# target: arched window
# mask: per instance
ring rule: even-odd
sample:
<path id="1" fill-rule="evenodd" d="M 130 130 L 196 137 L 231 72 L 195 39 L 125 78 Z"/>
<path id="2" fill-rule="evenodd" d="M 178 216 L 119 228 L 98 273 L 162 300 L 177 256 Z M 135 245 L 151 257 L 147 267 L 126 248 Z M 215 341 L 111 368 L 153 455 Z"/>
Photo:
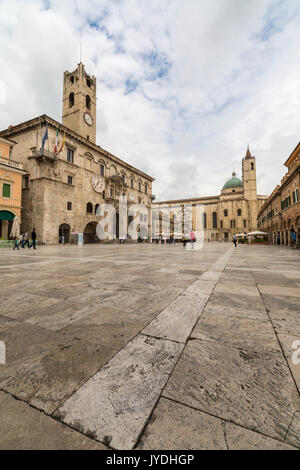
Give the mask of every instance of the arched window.
<path id="1" fill-rule="evenodd" d="M 75 100 L 74 99 L 74 93 L 72 93 L 74 92 L 70 93 L 69 98 L 69 107 L 73 107 L 74 105 Z"/>
<path id="2" fill-rule="evenodd" d="M 90 214 L 94 213 L 93 212 L 93 207 L 92 203 L 88 202 L 87 205 L 86 212 Z"/>
<path id="3" fill-rule="evenodd" d="M 251 162 L 251 170 L 254 170 L 254 164 L 255 163 Z"/>
<path id="4" fill-rule="evenodd" d="M 86 108 L 90 110 L 91 108 L 91 100 L 89 95 L 87 95 L 86 98 Z"/>
<path id="5" fill-rule="evenodd" d="M 88 87 L 91 88 L 91 82 L 88 78 L 86 81 Z"/>
<path id="6" fill-rule="evenodd" d="M 241 209 L 238 209 L 237 211 L 237 215 L 240 216 L 242 215 L 242 213 Z"/>
<path id="7" fill-rule="evenodd" d="M 228 215 L 228 211 L 226 208 L 224 211 L 224 216 L 227 217 Z"/>
<path id="8" fill-rule="evenodd" d="M 203 228 L 206 229 L 207 227 L 207 218 L 206 213 L 203 213 Z"/>
<path id="9" fill-rule="evenodd" d="M 217 213 L 215 212 L 213 212 L 213 228 L 217 228 Z"/>
<path id="10" fill-rule="evenodd" d="M 74 76 L 71 76 L 69 80 L 69 83 L 72 84 L 74 83 Z"/>

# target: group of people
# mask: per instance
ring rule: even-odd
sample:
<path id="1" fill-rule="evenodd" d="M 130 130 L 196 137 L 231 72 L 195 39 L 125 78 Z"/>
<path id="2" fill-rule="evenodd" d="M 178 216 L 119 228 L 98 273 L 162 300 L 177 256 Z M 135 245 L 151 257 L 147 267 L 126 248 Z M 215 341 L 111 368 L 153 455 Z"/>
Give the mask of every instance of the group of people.
<path id="1" fill-rule="evenodd" d="M 33 249 L 36 249 L 36 241 L 37 237 L 36 232 L 34 227 L 31 234 L 31 244 L 30 241 L 28 232 L 25 232 L 25 235 L 22 231 L 20 234 L 19 238 L 15 237 L 13 250 L 17 249 L 18 251 L 20 247 L 25 248 L 26 244 L 28 247 L 29 248 L 33 247 Z"/>

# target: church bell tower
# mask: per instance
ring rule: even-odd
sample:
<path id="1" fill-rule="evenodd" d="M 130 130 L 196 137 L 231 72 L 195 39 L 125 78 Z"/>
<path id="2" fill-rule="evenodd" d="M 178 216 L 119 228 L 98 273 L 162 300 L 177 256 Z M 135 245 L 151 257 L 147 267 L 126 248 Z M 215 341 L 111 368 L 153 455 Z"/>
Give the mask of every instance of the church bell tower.
<path id="1" fill-rule="evenodd" d="M 255 157 L 252 156 L 248 146 L 245 158 L 242 161 L 243 185 L 244 195 L 244 199 L 247 201 L 249 214 L 248 215 L 248 227 L 249 231 L 257 230 L 257 219 L 258 209 L 257 196 L 256 173 L 256 166 Z"/>
<path id="2" fill-rule="evenodd" d="M 64 72 L 63 91 L 63 101 L 62 124 L 69 128 L 91 142 L 96 144 L 96 78 L 87 74 L 83 65 L 80 61 L 75 71 L 71 72 Z"/>

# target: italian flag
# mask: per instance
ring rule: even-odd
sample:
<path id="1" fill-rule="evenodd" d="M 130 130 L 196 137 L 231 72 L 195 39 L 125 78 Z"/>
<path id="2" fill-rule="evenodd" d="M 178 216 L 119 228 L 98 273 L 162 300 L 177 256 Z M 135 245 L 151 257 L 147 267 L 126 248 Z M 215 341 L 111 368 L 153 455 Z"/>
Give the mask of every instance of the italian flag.
<path id="1" fill-rule="evenodd" d="M 58 153 L 62 152 L 63 149 L 65 144 L 65 137 L 66 137 L 64 132 L 64 136 L 63 139 L 62 144 L 59 151 L 58 152 Z"/>
<path id="2" fill-rule="evenodd" d="M 56 140 L 54 148 L 54 152 L 55 156 L 57 154 L 58 146 L 58 137 L 59 131 L 57 127 Z"/>

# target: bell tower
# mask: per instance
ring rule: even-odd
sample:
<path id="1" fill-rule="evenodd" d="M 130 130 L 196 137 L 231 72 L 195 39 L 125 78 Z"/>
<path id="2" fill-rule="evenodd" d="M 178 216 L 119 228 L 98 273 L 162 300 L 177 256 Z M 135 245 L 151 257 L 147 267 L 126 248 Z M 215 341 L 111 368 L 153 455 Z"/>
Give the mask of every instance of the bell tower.
<path id="1" fill-rule="evenodd" d="M 256 174 L 256 166 L 255 157 L 252 156 L 248 146 L 245 158 L 242 161 L 243 185 L 244 193 L 244 197 L 248 204 L 248 212 L 249 210 L 248 219 L 248 227 L 250 231 L 257 229 L 257 218 L 258 208 L 257 197 Z"/>
<path id="2" fill-rule="evenodd" d="M 244 189 L 244 198 L 250 201 L 253 200 L 257 200 L 256 178 L 256 174 L 255 157 L 252 157 L 248 146 L 247 150 L 246 155 L 242 162 L 243 183 Z"/>
<path id="3" fill-rule="evenodd" d="M 80 62 L 75 70 L 71 73 L 67 71 L 64 72 L 63 91 L 63 99 L 62 124 L 69 128 L 91 142 L 96 144 L 96 78 L 87 74 L 85 70 L 84 65 Z"/>

